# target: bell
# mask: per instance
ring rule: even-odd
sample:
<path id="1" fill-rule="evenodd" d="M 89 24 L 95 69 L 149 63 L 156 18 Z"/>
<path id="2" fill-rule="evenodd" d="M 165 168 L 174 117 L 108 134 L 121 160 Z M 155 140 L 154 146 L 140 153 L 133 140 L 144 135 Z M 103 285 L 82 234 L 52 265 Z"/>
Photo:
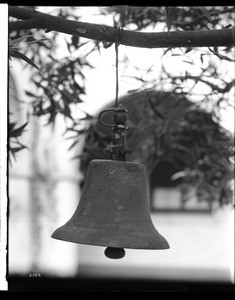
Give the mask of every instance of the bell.
<path id="1" fill-rule="evenodd" d="M 149 205 L 147 184 L 145 168 L 143 164 L 124 161 L 95 159 L 90 162 L 87 172 L 84 187 L 78 207 L 71 218 L 67 223 L 55 230 L 52 236 L 53 238 L 70 242 L 108 247 L 105 251 L 105 255 L 110 258 L 120 258 L 124 256 L 125 252 L 123 248 L 136 249 L 168 249 L 169 245 L 165 238 L 156 230 L 151 220 L 149 212 Z"/>

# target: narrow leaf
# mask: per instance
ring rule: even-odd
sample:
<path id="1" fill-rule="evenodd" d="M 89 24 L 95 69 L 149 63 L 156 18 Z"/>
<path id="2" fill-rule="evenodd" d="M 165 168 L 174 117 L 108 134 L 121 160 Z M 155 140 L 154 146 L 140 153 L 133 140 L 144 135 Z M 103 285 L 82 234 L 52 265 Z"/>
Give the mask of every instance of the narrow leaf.
<path id="1" fill-rule="evenodd" d="M 65 140 L 69 140 L 74 139 L 76 138 L 77 140 L 77 135 L 74 136 L 66 137 Z"/>
<path id="2" fill-rule="evenodd" d="M 71 162 L 73 160 L 82 158 L 82 155 L 75 155 L 77 156 L 73 156 L 71 159 Z"/>
<path id="3" fill-rule="evenodd" d="M 201 6 L 199 7 L 200 9 L 209 21 L 212 22 L 212 18 L 211 18 L 210 14 L 206 8 L 207 7 Z"/>
<path id="4" fill-rule="evenodd" d="M 74 96 L 67 91 L 68 90 L 62 89 L 64 90 L 60 91 L 63 97 L 65 97 L 68 102 L 70 103 L 74 102 Z"/>
<path id="5" fill-rule="evenodd" d="M 33 35 L 29 35 L 27 36 L 26 36 L 10 40 L 9 41 L 9 45 L 10 47 L 16 44 L 20 44 L 19 43 L 24 41 L 29 37 L 33 37 Z"/>
<path id="6" fill-rule="evenodd" d="M 19 127 L 14 129 L 12 127 L 10 130 L 10 136 L 13 137 L 17 137 L 21 135 L 25 127 L 27 126 L 28 122 L 26 122 L 26 123 Z"/>
<path id="7" fill-rule="evenodd" d="M 72 143 L 68 149 L 69 152 L 73 147 L 74 149 L 74 147 L 78 142 L 79 140 L 78 139 L 76 140 Z"/>
<path id="8" fill-rule="evenodd" d="M 182 60 L 182 62 L 187 63 L 192 65 L 195 64 L 191 61 Z"/>
<path id="9" fill-rule="evenodd" d="M 30 97 L 36 98 L 38 97 L 34 94 L 26 90 L 25 89 L 25 94 Z"/>
<path id="10" fill-rule="evenodd" d="M 13 153 L 11 154 L 15 154 L 15 153 L 20 151 L 24 148 L 22 147 L 12 147 L 14 148 L 10 148 L 10 151 Z"/>
<path id="11" fill-rule="evenodd" d="M 39 69 L 33 61 L 28 58 L 28 57 L 16 50 L 10 50 L 9 52 L 10 56 L 16 57 L 21 59 L 25 61 L 32 66 L 38 69 L 39 71 Z"/>

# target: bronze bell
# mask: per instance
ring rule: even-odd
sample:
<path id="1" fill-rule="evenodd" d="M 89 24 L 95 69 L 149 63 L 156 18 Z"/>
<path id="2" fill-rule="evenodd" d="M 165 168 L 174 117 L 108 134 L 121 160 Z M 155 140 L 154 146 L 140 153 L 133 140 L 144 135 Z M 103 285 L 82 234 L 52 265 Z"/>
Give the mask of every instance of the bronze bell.
<path id="1" fill-rule="evenodd" d="M 116 160 L 105 160 L 97 159 L 91 161 L 88 167 L 85 182 L 80 201 L 76 210 L 68 222 L 54 231 L 52 237 L 56 239 L 83 244 L 94 245 L 108 247 L 105 251 L 105 255 L 110 258 L 120 258 L 124 256 L 125 252 L 123 248 L 138 249 L 168 249 L 169 245 L 165 238 L 156 230 L 150 218 L 147 182 L 145 168 L 143 164 Z M 115 155 L 118 144 L 111 144 L 111 152 Z M 129 151 L 125 146 L 122 139 L 121 144 L 125 153 Z"/>

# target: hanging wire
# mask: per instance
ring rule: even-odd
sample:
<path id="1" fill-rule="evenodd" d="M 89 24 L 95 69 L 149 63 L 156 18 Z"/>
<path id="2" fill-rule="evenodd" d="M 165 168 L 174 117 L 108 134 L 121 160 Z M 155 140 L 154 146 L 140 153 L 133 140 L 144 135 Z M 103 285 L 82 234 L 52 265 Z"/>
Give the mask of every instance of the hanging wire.
<path id="1" fill-rule="evenodd" d="M 118 46 L 119 46 L 122 35 L 123 29 L 122 27 L 114 26 L 115 42 L 116 61 L 116 91 L 115 104 L 115 108 L 119 107 L 118 106 L 118 94 L 119 90 L 118 75 L 118 60 L 119 62 L 118 55 Z"/>
<path id="2" fill-rule="evenodd" d="M 116 59 L 116 91 L 115 104 L 115 108 L 119 107 L 118 106 L 118 93 L 119 89 L 118 78 L 118 46 L 119 46 L 122 35 L 123 29 L 122 27 L 119 27 L 115 25 L 113 28 L 114 38 L 115 45 Z M 113 42 L 108 43 L 104 42 L 103 43 L 105 49 L 106 49 L 112 46 Z"/>

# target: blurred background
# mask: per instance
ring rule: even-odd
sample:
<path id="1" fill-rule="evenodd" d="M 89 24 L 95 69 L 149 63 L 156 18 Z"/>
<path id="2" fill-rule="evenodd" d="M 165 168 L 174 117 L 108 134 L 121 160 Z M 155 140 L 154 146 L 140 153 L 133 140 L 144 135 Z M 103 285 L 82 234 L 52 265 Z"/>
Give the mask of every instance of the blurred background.
<path id="1" fill-rule="evenodd" d="M 142 162 L 146 166 L 150 198 L 150 215 L 157 230 L 166 238 L 170 245 L 169 250 L 140 250 L 126 249 L 126 256 L 119 260 L 108 259 L 104 254 L 105 247 L 83 245 L 52 239 L 51 235 L 55 229 L 67 222 L 74 212 L 79 202 L 89 161 L 95 158 L 109 158 L 103 151 L 111 141 L 111 132 L 97 123 L 97 115 L 102 109 L 114 106 L 115 90 L 115 52 L 114 45 L 106 49 L 104 43 L 55 32 L 46 33 L 42 30 L 31 29 L 9 32 L 9 47 L 26 55 L 40 70 L 18 57 L 9 57 L 9 159 L 8 182 L 9 201 L 8 236 L 8 266 L 9 284 L 12 289 L 97 289 L 96 282 L 100 282 L 99 289 L 116 289 L 119 282 L 132 282 L 132 289 L 141 289 L 141 283 L 149 283 L 148 288 L 153 290 L 171 284 L 177 289 L 176 284 L 215 284 L 234 285 L 234 219 L 233 188 L 234 107 L 234 49 L 229 47 L 199 48 L 174 48 L 154 49 L 119 46 L 119 101 L 128 108 L 129 126 L 126 145 L 134 150 L 128 157 L 129 161 Z M 123 6 L 97 7 L 39 7 L 35 10 L 69 19 L 112 26 L 115 24 L 129 30 L 149 31 L 222 29 L 234 26 L 234 7 L 227 6 L 199 7 L 145 7 Z M 108 285 L 110 280 L 117 283 Z"/>

